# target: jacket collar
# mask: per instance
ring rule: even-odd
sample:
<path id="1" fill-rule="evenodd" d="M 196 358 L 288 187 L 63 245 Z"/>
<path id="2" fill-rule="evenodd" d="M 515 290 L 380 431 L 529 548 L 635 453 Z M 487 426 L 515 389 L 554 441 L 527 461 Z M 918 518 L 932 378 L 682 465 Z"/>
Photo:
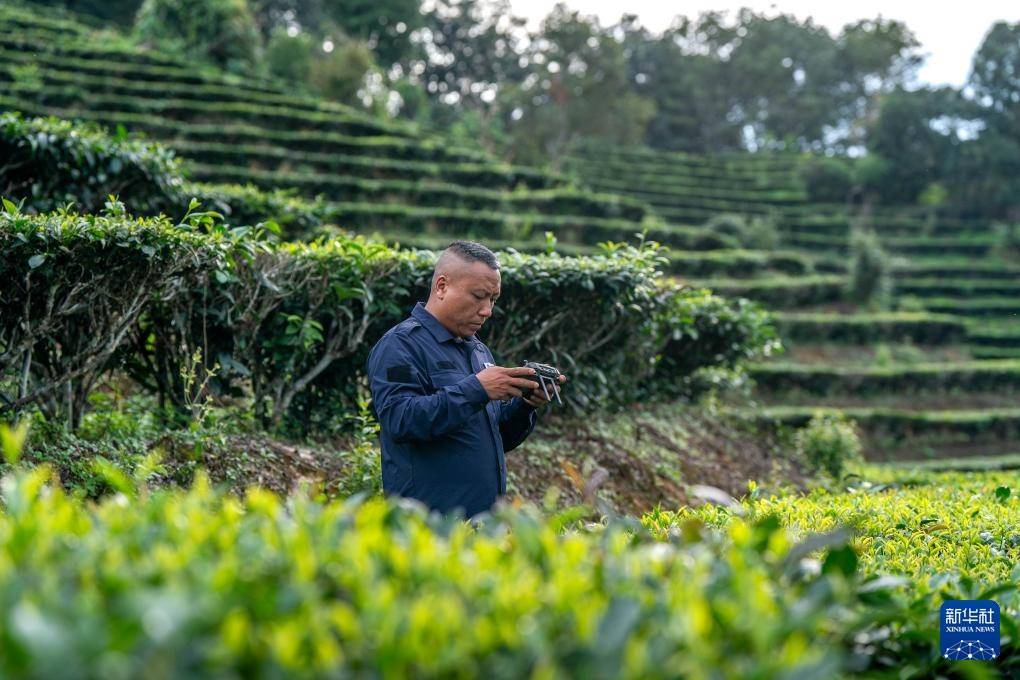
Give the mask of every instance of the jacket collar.
<path id="1" fill-rule="evenodd" d="M 423 302 L 418 301 L 411 312 L 411 316 L 421 323 L 432 335 L 438 343 L 441 343 L 458 339 L 454 335 L 439 322 L 431 313 L 426 310 Z M 474 334 L 465 339 L 466 342 L 472 343 L 477 339 Z"/>

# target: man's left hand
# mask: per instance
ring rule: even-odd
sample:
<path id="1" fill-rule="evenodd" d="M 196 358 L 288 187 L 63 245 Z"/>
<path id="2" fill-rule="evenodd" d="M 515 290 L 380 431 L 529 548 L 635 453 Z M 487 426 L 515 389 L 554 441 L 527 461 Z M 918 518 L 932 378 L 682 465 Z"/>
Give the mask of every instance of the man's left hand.
<path id="1" fill-rule="evenodd" d="M 546 404 L 548 404 L 550 400 L 546 398 L 545 394 L 541 387 L 532 391 L 529 397 L 523 398 L 526 403 L 536 409 L 540 408 Z M 550 397 L 555 398 L 553 391 L 559 392 L 559 385 L 551 385 L 547 380 L 546 388 L 550 393 Z M 559 374 L 559 383 L 562 384 L 567 380 L 565 374 Z"/>

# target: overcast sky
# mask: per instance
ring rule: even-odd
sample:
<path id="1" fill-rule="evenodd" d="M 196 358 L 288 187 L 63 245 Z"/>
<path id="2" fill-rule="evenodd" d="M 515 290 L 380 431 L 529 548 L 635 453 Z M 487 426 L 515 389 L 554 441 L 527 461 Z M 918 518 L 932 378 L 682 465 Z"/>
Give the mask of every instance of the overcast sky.
<path id="1" fill-rule="evenodd" d="M 934 85 L 948 84 L 960 87 L 968 76 L 971 58 L 994 21 L 1005 20 L 1012 23 L 1020 21 L 1020 0 L 969 0 L 961 4 L 915 0 L 857 0 L 846 4 L 829 0 L 798 0 L 733 2 L 722 0 L 715 2 L 694 1 L 666 2 L 659 0 L 632 0 L 622 3 L 617 0 L 567 0 L 568 7 L 589 15 L 597 15 L 603 25 L 615 24 L 624 12 L 637 14 L 644 26 L 653 31 L 660 31 L 668 27 L 673 17 L 682 14 L 693 17 L 705 10 L 728 10 L 732 14 L 745 5 L 759 11 L 788 13 L 803 19 L 809 16 L 835 34 L 846 24 L 864 18 L 884 17 L 904 21 L 917 37 L 928 58 L 918 76 L 922 82 Z M 510 0 L 514 14 L 524 17 L 536 26 L 556 4 L 556 0 Z"/>

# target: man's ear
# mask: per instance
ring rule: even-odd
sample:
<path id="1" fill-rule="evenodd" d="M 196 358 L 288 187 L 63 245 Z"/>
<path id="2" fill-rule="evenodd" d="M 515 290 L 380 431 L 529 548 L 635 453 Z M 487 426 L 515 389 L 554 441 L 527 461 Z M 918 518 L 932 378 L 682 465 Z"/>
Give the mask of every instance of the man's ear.
<path id="1" fill-rule="evenodd" d="M 436 294 L 439 299 L 443 299 L 447 291 L 448 287 L 448 280 L 445 274 L 442 274 L 437 277 L 436 281 L 435 290 Z"/>

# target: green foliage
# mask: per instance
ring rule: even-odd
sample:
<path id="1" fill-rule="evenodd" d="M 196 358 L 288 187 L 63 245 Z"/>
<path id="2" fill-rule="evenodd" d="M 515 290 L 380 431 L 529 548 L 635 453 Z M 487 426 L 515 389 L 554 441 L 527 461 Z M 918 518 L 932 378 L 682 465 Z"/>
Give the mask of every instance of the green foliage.
<path id="1" fill-rule="evenodd" d="M 9 200 L 0 216 L 0 278 L 8 283 L 0 297 L 0 380 L 10 380 L 0 393 L 0 414 L 15 412 L 37 402 L 51 419 L 77 428 L 89 394 L 151 299 L 171 299 L 188 286 L 188 277 L 205 267 L 215 268 L 223 254 L 215 236 L 201 237 L 187 229 L 176 229 L 166 220 L 130 220 L 120 216 L 82 216 L 72 213 L 56 213 L 36 218 L 12 209 Z"/>
<path id="2" fill-rule="evenodd" d="M 800 169 L 800 174 L 811 201 L 825 203 L 842 203 L 848 199 L 854 184 L 853 173 L 851 168 L 845 160 L 836 158 L 824 157 L 813 157 L 803 163 Z"/>
<path id="3" fill-rule="evenodd" d="M 932 180 L 943 176 L 948 170 L 955 140 L 955 130 L 932 124 L 934 120 L 957 114 L 963 107 L 959 94 L 951 90 L 922 89 L 911 91 L 897 89 L 882 97 L 878 115 L 868 132 L 867 141 L 868 152 L 882 159 L 873 163 L 862 163 L 860 168 L 862 184 L 875 196 L 888 203 L 913 203 Z"/>
<path id="4" fill-rule="evenodd" d="M 26 0 L 31 4 L 59 8 L 76 14 L 87 15 L 97 21 L 111 22 L 125 28 L 129 28 L 133 22 L 137 11 L 141 5 L 143 0 Z"/>
<path id="5" fill-rule="evenodd" d="M 776 249 L 780 243 L 780 236 L 775 215 L 759 216 L 752 217 L 746 231 L 742 244 L 748 248 L 767 251 Z"/>
<path id="6" fill-rule="evenodd" d="M 88 392 L 113 360 L 183 413 L 193 413 L 195 400 L 208 394 L 250 398 L 255 418 L 266 427 L 288 426 L 301 431 L 324 428 L 353 406 L 367 350 L 382 333 L 403 318 L 413 302 L 424 297 L 434 253 L 398 250 L 360 237 L 337 237 L 309 243 L 272 243 L 262 239 L 261 229 L 221 227 L 214 212 L 197 212 L 194 200 L 185 224 L 175 229 L 165 221 L 131 221 L 118 206 L 116 216 L 93 218 L 57 214 L 35 218 L 15 212 L 0 223 L 0 233 L 11 245 L 9 280 L 23 282 L 2 298 L 9 327 L 0 333 L 5 360 L 0 375 L 10 375 L 16 386 L 5 409 L 18 410 L 41 400 L 49 414 L 63 414 L 72 428 L 77 426 Z M 748 303 L 730 304 L 711 295 L 661 287 L 658 268 L 665 261 L 655 244 L 634 247 L 608 243 L 604 254 L 581 256 L 503 254 L 504 301 L 482 335 L 500 361 L 517 363 L 538 356 L 570 373 L 572 389 L 566 398 L 575 408 L 609 407 L 650 395 L 690 393 L 689 374 L 711 366 L 733 367 L 742 359 L 768 350 L 775 340 L 766 314 Z M 48 295 L 56 295 L 62 304 L 51 312 L 38 309 Z M 24 315 L 33 320 L 53 317 L 61 323 L 27 324 Z M 60 390 L 66 386 L 76 396 L 65 404 Z M 57 238 L 63 247 L 56 251 L 46 243 Z M 112 257 L 118 266 L 99 265 Z"/>
<path id="7" fill-rule="evenodd" d="M 664 303 L 657 322 L 665 339 L 652 385 L 654 390 L 670 396 L 689 395 L 698 388 L 697 371 L 708 368 L 734 368 L 747 360 L 766 357 L 781 350 L 781 345 L 772 323 L 772 316 L 762 307 L 745 299 L 730 300 L 711 294 L 708 290 L 683 288 L 678 290 L 666 288 L 664 292 Z"/>
<path id="8" fill-rule="evenodd" d="M 507 113 L 510 117 L 511 147 L 507 150 L 511 158 L 533 163 L 548 160 L 555 165 L 561 164 L 568 149 L 577 138 L 590 138 L 612 143 L 633 144 L 642 139 L 648 122 L 654 113 L 654 103 L 628 88 L 626 57 L 623 46 L 594 20 L 558 4 L 542 23 L 542 39 L 531 43 L 531 62 L 537 66 L 533 78 L 524 80 L 514 92 L 507 95 L 512 102 Z"/>
<path id="9" fill-rule="evenodd" d="M 1020 256 L 1020 223 L 1005 223 L 1001 222 L 993 225 L 993 231 L 995 239 L 995 244 L 994 249 L 997 255 L 1001 257 L 1004 261 L 1014 260 Z"/>
<path id="10" fill-rule="evenodd" d="M 824 365 L 769 363 L 752 367 L 751 374 L 761 388 L 773 392 L 793 391 L 802 394 L 830 396 L 870 396 L 878 394 L 919 395 L 981 393 L 1003 395 L 1020 394 L 1020 361 L 1005 359 L 946 363 L 921 362 L 905 365 L 893 363 L 887 366 L 828 366 Z"/>
<path id="11" fill-rule="evenodd" d="M 312 37 L 302 32 L 292 36 L 283 28 L 277 28 L 272 34 L 266 46 L 265 59 L 266 66 L 270 73 L 298 87 L 309 82 L 309 77 L 311 73 L 313 55 L 317 47 Z"/>
<path id="12" fill-rule="evenodd" d="M 989 30 L 973 59 L 971 72 L 968 83 L 978 99 L 987 105 L 993 115 L 993 121 L 996 126 L 1015 137 L 1020 131 L 1017 126 L 1016 115 L 1020 101 L 1020 51 L 1017 44 L 1020 37 L 1020 23 L 1011 24 L 1005 21 L 998 21 Z"/>
<path id="13" fill-rule="evenodd" d="M 851 301 L 873 308 L 882 308 L 888 305 L 892 290 L 891 266 L 887 256 L 874 232 L 865 228 L 856 228 L 851 232 L 849 276 L 847 283 L 847 293 Z"/>
<path id="14" fill-rule="evenodd" d="M 836 302 L 844 297 L 846 289 L 846 277 L 833 275 L 784 276 L 777 275 L 745 279 L 704 279 L 698 283 L 726 297 L 745 297 L 775 309 L 787 309 Z"/>
<path id="15" fill-rule="evenodd" d="M 359 102 L 359 97 L 365 97 L 371 104 L 371 96 L 365 92 L 368 78 L 374 74 L 378 75 L 379 71 L 372 52 L 366 44 L 355 40 L 346 39 L 338 42 L 331 52 L 317 55 L 309 64 L 309 81 L 315 92 L 326 99 L 350 104 Z"/>
<path id="16" fill-rule="evenodd" d="M 1003 665 L 1016 658 L 1016 547 L 1012 534 L 1019 506 L 1007 475 L 916 477 L 911 484 L 858 484 L 853 490 L 767 497 L 756 489 L 740 503 L 648 512 L 641 520 L 579 521 L 576 509 L 544 519 L 533 509 L 500 509 L 476 525 L 425 515 L 420 506 L 379 499 L 321 502 L 301 493 L 286 501 L 255 488 L 240 498 L 217 492 L 201 474 L 189 490 L 151 490 L 143 474 L 118 477 L 121 493 L 90 504 L 63 494 L 46 467 L 5 477 L 0 522 L 0 552 L 11 567 L 0 572 L 0 616 L 12 622 L 1 639 L 0 670 L 10 676 L 62 674 L 70 661 L 84 675 L 109 675 L 115 648 L 117 671 L 131 677 L 159 666 L 167 677 L 220 677 L 252 670 L 283 675 L 345 675 L 382 667 L 396 676 L 435 677 L 461 673 L 486 677 L 518 677 L 540 667 L 552 674 L 589 677 L 709 677 L 705 668 L 723 677 L 844 677 L 852 674 L 938 676 L 950 672 L 931 634 L 942 598 L 992 597 L 1003 605 Z"/>
<path id="17" fill-rule="evenodd" d="M 816 471 L 822 471 L 836 479 L 840 479 L 847 465 L 861 460 L 861 444 L 856 431 L 856 424 L 841 414 L 819 413 L 813 417 L 807 426 L 797 431 L 794 438 L 796 453 L 813 466 Z"/>
<path id="18" fill-rule="evenodd" d="M 247 71 L 261 58 L 262 40 L 246 0 L 144 0 L 136 19 L 135 29 L 139 39 L 153 43 L 181 54 L 202 59 L 229 70 Z"/>
<path id="19" fill-rule="evenodd" d="M 421 27 L 424 21 L 418 2 L 412 0 L 332 0 L 325 2 L 318 0 L 250 0 L 250 4 L 260 26 L 267 37 L 277 30 L 295 28 L 309 35 L 318 43 L 328 38 L 338 43 L 345 35 L 359 42 L 372 45 L 379 62 L 386 67 L 398 62 L 404 62 L 413 56 L 415 47 L 411 40 L 412 32 Z"/>
<path id="20" fill-rule="evenodd" d="M 234 226 L 264 226 L 268 231 L 277 232 L 292 240 L 309 238 L 325 221 L 328 207 L 320 200 L 299 198 L 293 190 L 262 191 L 251 185 L 187 184 L 184 190 L 188 195 L 196 197 L 204 204 L 223 215 L 225 222 Z"/>
<path id="21" fill-rule="evenodd" d="M 721 213 L 710 218 L 703 226 L 707 230 L 714 233 L 719 233 L 730 236 L 739 241 L 745 237 L 748 227 L 747 218 L 743 215 L 735 213 Z"/>
<path id="22" fill-rule="evenodd" d="M 158 144 L 108 133 L 97 126 L 77 124 L 52 118 L 24 118 L 15 112 L 0 113 L 0 155 L 5 159 L 0 166 L 0 194 L 16 201 L 26 201 L 26 210 L 45 212 L 73 203 L 86 212 L 98 212 L 111 194 L 128 203 L 133 211 L 142 214 L 152 214 L 168 210 L 182 202 L 181 167 L 173 152 Z"/>
<path id="23" fill-rule="evenodd" d="M 215 492 L 201 475 L 189 491 L 153 491 L 125 476 L 117 481 L 123 492 L 96 504 L 84 504 L 47 485 L 49 469 L 9 476 L 4 483 L 0 550 L 11 567 L 0 573 L 0 616 L 13 623 L 4 629 L 0 667 L 5 675 L 62 675 L 71 667 L 83 675 L 144 674 L 158 666 L 166 677 L 202 678 L 253 672 L 307 677 L 356 674 L 370 668 L 396 676 L 437 677 L 463 673 L 480 677 L 518 677 L 540 668 L 551 674 L 601 677 L 702 677 L 706 668 L 735 677 L 753 669 L 761 677 L 838 674 L 852 662 L 844 642 L 868 622 L 854 612 L 854 570 L 827 568 L 820 575 L 804 571 L 800 565 L 811 549 L 831 555 L 845 554 L 845 538 L 837 534 L 794 546 L 775 520 L 734 524 L 729 529 L 660 543 L 630 522 L 585 528 L 569 517 L 544 519 L 532 511 L 502 510 L 481 527 L 426 516 L 418 507 L 401 507 L 381 499 L 322 504 L 301 494 L 286 502 L 263 490 L 251 489 L 242 500 Z"/>
<path id="24" fill-rule="evenodd" d="M 776 322 L 783 340 L 813 344 L 827 344 L 866 345 L 882 342 L 911 342 L 930 346 L 960 344 L 968 333 L 963 321 L 950 317 L 924 313 L 914 313 L 901 311 L 871 314 L 839 315 L 820 313 L 784 313 L 777 315 Z"/>
<path id="25" fill-rule="evenodd" d="M 875 616 L 872 628 L 860 637 L 863 666 L 854 673 L 873 676 L 947 677 L 962 667 L 940 659 L 937 636 L 939 605 L 946 599 L 994 598 L 1002 607 L 1003 654 L 998 663 L 987 668 L 986 678 L 1003 674 L 1015 660 L 1020 598 L 1015 585 L 1020 572 L 1014 529 L 1020 509 L 1016 496 L 1000 490 L 1015 485 L 1015 472 L 935 474 L 907 468 L 864 469 L 867 480 L 829 491 L 819 488 L 807 494 L 766 495 L 755 489 L 738 504 L 730 507 L 715 505 L 650 513 L 641 520 L 660 539 L 703 526 L 715 531 L 773 518 L 792 533 L 793 539 L 846 528 L 850 533 L 849 544 L 856 556 L 857 573 L 888 589 L 875 599 L 864 594 L 860 603 Z M 834 552 L 811 560 L 816 569 L 832 562 Z"/>

